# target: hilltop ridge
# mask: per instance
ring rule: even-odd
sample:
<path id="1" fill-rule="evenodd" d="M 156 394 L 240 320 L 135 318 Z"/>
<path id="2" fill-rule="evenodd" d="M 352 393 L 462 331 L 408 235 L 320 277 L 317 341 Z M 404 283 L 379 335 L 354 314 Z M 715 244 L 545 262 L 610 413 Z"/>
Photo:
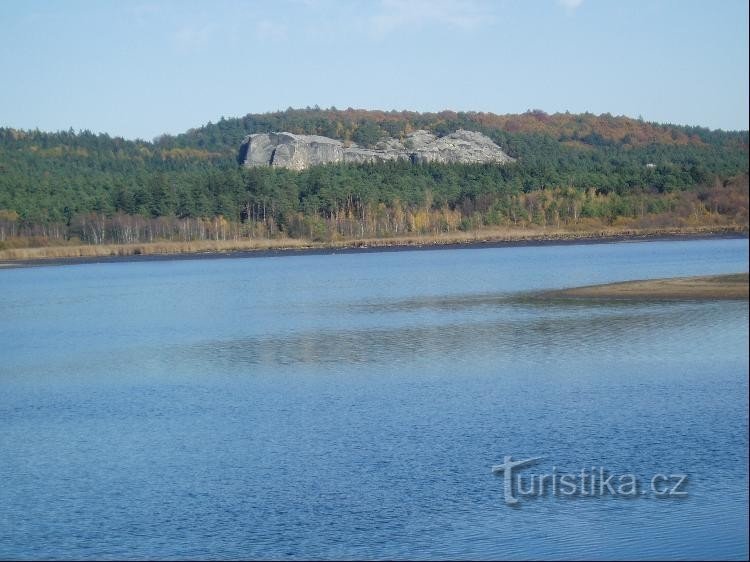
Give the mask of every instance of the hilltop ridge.
<path id="1" fill-rule="evenodd" d="M 538 109 L 516 114 L 499 114 L 470 111 L 444 111 L 438 112 L 390 111 L 309 107 L 264 113 L 253 113 L 240 117 L 227 118 L 192 129 L 178 135 L 164 135 L 155 139 L 155 145 L 166 148 L 181 147 L 201 148 L 212 151 L 226 150 L 236 155 L 237 147 L 249 134 L 277 132 L 283 131 L 298 135 L 318 135 L 346 142 L 355 143 L 367 148 L 384 138 L 402 138 L 414 131 L 422 129 L 441 137 L 461 129 L 480 132 L 488 136 L 513 157 L 517 156 L 514 146 L 517 137 L 542 136 L 574 148 L 599 147 L 619 147 L 641 148 L 651 145 L 702 147 L 720 145 L 730 148 L 741 146 L 747 147 L 748 131 L 733 131 L 711 130 L 705 127 L 655 123 L 625 116 L 616 116 L 606 113 L 598 115 L 590 113 L 558 113 L 550 114 Z"/>

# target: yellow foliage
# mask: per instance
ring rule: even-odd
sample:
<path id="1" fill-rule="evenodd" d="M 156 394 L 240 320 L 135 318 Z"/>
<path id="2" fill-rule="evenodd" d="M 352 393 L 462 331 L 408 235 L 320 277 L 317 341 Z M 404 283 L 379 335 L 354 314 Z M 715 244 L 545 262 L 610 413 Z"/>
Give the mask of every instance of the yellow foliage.
<path id="1" fill-rule="evenodd" d="M 413 230 L 417 232 L 423 233 L 428 231 L 430 227 L 430 215 L 427 210 L 421 209 L 416 212 L 413 216 Z"/>
<path id="2" fill-rule="evenodd" d="M 161 155 L 162 159 L 185 160 L 192 159 L 205 160 L 220 157 L 222 154 L 193 148 L 173 148 L 166 150 L 162 150 Z"/>
<path id="3" fill-rule="evenodd" d="M 15 211 L 10 210 L 0 209 L 0 219 L 5 221 L 14 222 L 18 220 L 19 214 Z"/>

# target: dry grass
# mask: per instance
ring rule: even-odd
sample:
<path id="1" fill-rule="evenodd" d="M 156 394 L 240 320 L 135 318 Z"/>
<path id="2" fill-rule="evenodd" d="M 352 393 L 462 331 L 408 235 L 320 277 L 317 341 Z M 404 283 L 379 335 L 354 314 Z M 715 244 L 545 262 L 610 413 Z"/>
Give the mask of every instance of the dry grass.
<path id="1" fill-rule="evenodd" d="M 8 249 L 0 251 L 0 261 L 8 262 L 53 259 L 145 255 L 167 255 L 282 250 L 397 247 L 413 247 L 443 245 L 503 242 L 566 241 L 630 237 L 634 238 L 651 236 L 696 235 L 724 232 L 746 233 L 747 229 L 743 227 L 716 228 L 706 227 L 685 228 L 652 228 L 648 229 L 614 228 L 595 229 L 582 231 L 536 228 L 514 229 L 487 229 L 469 232 L 460 231 L 433 235 L 411 235 L 401 237 L 339 240 L 328 242 L 315 242 L 303 239 L 292 239 L 288 238 L 268 239 L 212 240 L 184 242 L 162 242 L 131 244 L 56 246 Z"/>
<path id="2" fill-rule="evenodd" d="M 38 247 L 34 248 L 19 248 L 0 251 L 0 259 L 9 261 L 47 259 L 147 255 L 166 255 L 232 252 L 237 251 L 300 249 L 315 247 L 315 245 L 305 240 L 289 239 L 276 239 L 272 240 L 238 240 L 218 241 L 214 240 L 183 242 L 161 242 L 130 244 L 116 244 Z"/>

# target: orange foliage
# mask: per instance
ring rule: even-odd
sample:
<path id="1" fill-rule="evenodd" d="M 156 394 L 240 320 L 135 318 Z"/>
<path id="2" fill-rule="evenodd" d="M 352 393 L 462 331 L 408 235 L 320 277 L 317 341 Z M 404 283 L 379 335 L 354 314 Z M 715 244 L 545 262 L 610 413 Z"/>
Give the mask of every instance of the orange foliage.
<path id="1" fill-rule="evenodd" d="M 580 114 L 562 113 L 548 114 L 540 110 L 532 110 L 522 114 L 509 114 L 503 115 L 481 112 L 458 112 L 446 110 L 436 113 L 420 113 L 408 111 L 389 111 L 356 109 L 350 108 L 339 110 L 331 108 L 318 110 L 319 116 L 349 130 L 355 124 L 365 120 L 381 123 L 403 123 L 408 129 L 412 124 L 428 121 L 436 125 L 464 120 L 486 129 L 497 129 L 514 133 L 537 133 L 550 135 L 562 141 L 579 142 L 593 134 L 604 140 L 635 146 L 657 143 L 672 145 L 696 145 L 701 146 L 705 144 L 698 136 L 668 125 L 662 125 L 622 116 L 614 116 L 608 113 L 597 115 L 589 113 Z"/>

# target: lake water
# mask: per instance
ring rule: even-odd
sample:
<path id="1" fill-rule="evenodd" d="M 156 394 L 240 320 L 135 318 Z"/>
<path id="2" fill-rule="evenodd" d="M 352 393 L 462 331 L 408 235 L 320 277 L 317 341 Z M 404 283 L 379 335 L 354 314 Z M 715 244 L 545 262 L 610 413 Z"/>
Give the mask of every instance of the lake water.
<path id="1" fill-rule="evenodd" d="M 531 291 L 622 280 L 748 271 L 748 239 L 681 241 L 93 264 L 0 270 L 0 558 L 305 558 L 748 558 L 748 302 L 540 302 L 526 297 Z M 577 473 L 593 466 L 646 479 L 655 474 L 688 474 L 687 497 L 527 497 L 512 507 L 504 501 L 503 477 L 490 471 L 505 458 L 544 457 L 528 471 Z"/>

